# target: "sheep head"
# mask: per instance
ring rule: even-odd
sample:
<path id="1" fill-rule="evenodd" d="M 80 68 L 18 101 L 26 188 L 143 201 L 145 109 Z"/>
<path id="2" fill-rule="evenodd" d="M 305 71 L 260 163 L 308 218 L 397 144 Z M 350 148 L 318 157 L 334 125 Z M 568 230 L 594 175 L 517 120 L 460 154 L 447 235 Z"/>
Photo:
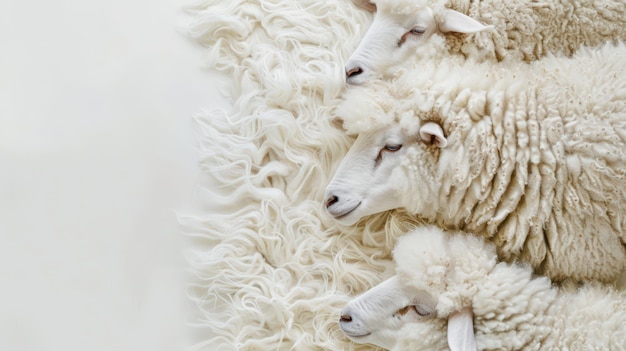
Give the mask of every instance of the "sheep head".
<path id="1" fill-rule="evenodd" d="M 389 69 L 416 56 L 420 56 L 424 53 L 432 55 L 425 47 L 434 34 L 443 34 L 451 32 L 462 33 L 473 33 L 492 29 L 492 26 L 487 26 L 482 24 L 470 17 L 454 10 L 445 9 L 441 6 L 427 6 L 426 2 L 415 0 L 394 1 L 384 0 L 375 0 L 371 2 L 376 10 L 373 22 L 355 51 L 348 60 L 345 70 L 348 84 L 361 84 L 373 78 L 389 73 Z"/>
<path id="2" fill-rule="evenodd" d="M 346 133 L 357 137 L 355 142 L 340 164 L 326 190 L 326 206 L 330 214 L 340 223 L 350 225 L 371 214 L 397 208 L 404 208 L 411 214 L 431 222 L 457 228 L 464 219 L 462 204 L 469 187 L 474 185 L 471 175 L 481 171 L 482 163 L 476 160 L 480 144 L 486 135 L 490 148 L 485 151 L 490 164 L 497 168 L 499 160 L 494 147 L 496 141 L 491 134 L 491 120 L 485 117 L 489 85 L 492 80 L 475 78 L 495 74 L 487 62 L 463 64 L 463 58 L 456 56 L 439 61 L 431 60 L 420 66 L 426 70 L 402 69 L 403 74 L 388 80 L 373 80 L 358 86 L 348 86 L 341 102 L 332 113 L 339 119 Z M 486 190 L 478 187 L 481 197 Z M 462 82 L 453 82 L 459 76 Z"/>
<path id="3" fill-rule="evenodd" d="M 352 340 L 359 343 L 369 343 L 389 349 L 445 349 L 446 344 L 452 350 L 475 350 L 476 346 L 473 327 L 473 318 L 471 300 L 481 279 L 491 271 L 496 263 L 495 248 L 479 238 L 461 234 L 448 235 L 436 227 L 427 226 L 419 228 L 399 239 L 394 252 L 394 257 L 397 267 L 395 276 L 381 283 L 350 302 L 342 311 L 339 323 L 342 330 Z"/>
<path id="4" fill-rule="evenodd" d="M 420 126 L 418 135 L 408 133 L 401 126 L 394 126 L 366 133 L 359 134 L 353 145 L 340 164 L 331 182 L 326 189 L 326 209 L 340 223 L 347 225 L 352 225 L 365 216 L 396 208 L 406 207 L 400 194 L 412 185 L 404 174 L 402 165 L 414 152 L 434 154 L 424 149 L 445 148 L 447 141 L 442 129 L 436 122 L 425 122 Z M 424 199 L 426 204 L 429 199 Z M 414 195 L 420 197 L 420 193 Z M 431 165 L 435 162 L 433 158 Z"/>
<path id="5" fill-rule="evenodd" d="M 412 288 L 403 282 L 399 276 L 394 276 L 369 290 L 357 298 L 349 302 L 341 312 L 339 323 L 342 330 L 348 338 L 357 343 L 368 343 L 391 350 L 407 331 L 404 330 L 407 324 L 431 321 L 435 316 L 435 300 L 426 293 Z M 434 320 L 432 325 L 440 324 L 440 329 L 444 330 L 442 320 Z M 438 340 L 445 339 L 445 335 L 439 332 Z M 426 327 L 430 323 L 424 323 Z"/>
<path id="6" fill-rule="evenodd" d="M 446 318 L 455 312 L 472 306 L 473 299 L 498 263 L 495 245 L 486 241 L 480 237 L 460 232 L 446 232 L 435 226 L 423 226 L 416 229 L 406 235 L 399 238 L 393 253 L 394 260 L 396 264 L 396 272 L 402 281 L 413 289 L 422 291 L 435 298 L 438 317 Z"/>
<path id="7" fill-rule="evenodd" d="M 419 119 L 405 104 L 414 103 L 416 99 L 404 100 L 411 92 L 394 91 L 392 81 L 373 81 L 366 86 L 350 89 L 335 113 L 342 118 L 344 127 L 349 134 L 358 134 L 353 145 L 340 164 L 326 191 L 326 209 L 341 224 L 352 225 L 365 216 L 396 208 L 406 207 L 428 219 L 428 214 L 420 209 L 409 208 L 409 204 L 416 203 L 434 209 L 428 202 L 436 198 L 438 176 L 436 166 L 440 150 L 446 148 L 448 143 L 444 130 L 438 122 Z M 417 158 L 421 167 L 405 167 Z M 420 187 L 415 187 L 414 177 L 420 178 Z M 418 175 L 406 175 L 407 170 L 421 173 Z"/>

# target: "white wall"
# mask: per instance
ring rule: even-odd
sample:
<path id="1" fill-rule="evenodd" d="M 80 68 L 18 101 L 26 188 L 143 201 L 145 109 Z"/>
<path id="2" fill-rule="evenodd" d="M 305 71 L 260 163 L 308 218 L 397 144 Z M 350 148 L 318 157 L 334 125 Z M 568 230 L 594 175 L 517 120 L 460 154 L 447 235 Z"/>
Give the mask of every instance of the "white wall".
<path id="1" fill-rule="evenodd" d="M 190 2 L 172 0 L 48 1 L 3 0 L 0 4 L 0 350 L 184 350 L 190 345 L 186 324 L 185 269 L 182 238 L 174 212 L 188 205 L 193 198 L 196 157 L 192 118 L 194 112 L 226 105 L 216 94 L 216 82 L 202 66 L 202 50 L 176 31 L 181 8 Z"/>

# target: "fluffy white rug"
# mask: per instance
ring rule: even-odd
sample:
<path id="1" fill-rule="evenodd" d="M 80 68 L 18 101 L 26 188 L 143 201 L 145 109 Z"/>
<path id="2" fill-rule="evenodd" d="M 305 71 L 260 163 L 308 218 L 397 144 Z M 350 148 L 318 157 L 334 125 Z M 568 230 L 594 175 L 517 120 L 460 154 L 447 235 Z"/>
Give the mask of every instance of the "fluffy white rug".
<path id="1" fill-rule="evenodd" d="M 197 118 L 201 147 L 202 182 L 218 184 L 211 192 L 213 205 L 221 210 L 181 218 L 188 233 L 196 238 L 191 264 L 196 277 L 192 293 L 202 318 L 198 322 L 205 339 L 196 349 L 213 350 L 366 350 L 374 347 L 351 344 L 338 327 L 339 311 L 349 299 L 381 281 L 390 266 L 390 252 L 397 233 L 405 232 L 415 221 L 399 211 L 371 217 L 352 228 L 340 228 L 326 213 L 323 205 L 324 189 L 352 141 L 332 124 L 333 111 L 344 89 L 344 64 L 371 22 L 371 14 L 359 9 L 349 0 L 228 0 L 203 1 L 190 9 L 189 35 L 208 48 L 207 60 L 213 68 L 232 77 L 232 110 L 207 112 Z"/>

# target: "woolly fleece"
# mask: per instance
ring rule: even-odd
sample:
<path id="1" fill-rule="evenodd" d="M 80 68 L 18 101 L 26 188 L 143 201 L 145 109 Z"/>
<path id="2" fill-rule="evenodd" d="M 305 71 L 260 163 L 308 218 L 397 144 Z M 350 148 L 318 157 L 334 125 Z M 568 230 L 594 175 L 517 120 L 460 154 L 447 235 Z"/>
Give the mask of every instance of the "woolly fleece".
<path id="1" fill-rule="evenodd" d="M 531 266 L 520 264 L 498 263 L 494 246 L 481 238 L 461 232 L 444 232 L 436 227 L 422 227 L 400 238 L 394 251 L 397 272 L 406 284 L 430 294 L 437 302 L 437 317 L 433 320 L 418 324 L 406 324 L 401 334 L 407 336 L 395 346 L 393 350 L 447 350 L 446 339 L 446 321 L 450 313 L 470 306 L 474 316 L 474 328 L 478 350 L 622 350 L 626 339 L 626 293 L 598 283 L 589 283 L 579 288 L 571 284 L 560 288 L 554 287 L 548 278 L 533 276 Z"/>
<path id="2" fill-rule="evenodd" d="M 372 0 L 377 6 L 377 10 L 393 14 L 407 14 L 426 5 L 434 10 L 436 16 L 441 13 L 440 9 L 449 8 L 465 14 L 486 25 L 493 25 L 495 30 L 469 36 L 454 34 L 446 35 L 448 50 L 453 53 L 480 59 L 501 61 L 507 59 L 531 61 L 536 60 L 550 53 L 570 55 L 582 46 L 597 46 L 609 41 L 626 41 L 626 2 L 622 0 L 551 1 L 523 0 L 508 1 L 494 0 Z"/>
<path id="3" fill-rule="evenodd" d="M 352 295 L 362 292 L 391 272 L 390 252 L 397 237 L 419 222 L 400 210 L 368 218 L 355 227 L 341 228 L 327 215 L 323 205 L 325 187 L 352 140 L 330 122 L 330 110 L 340 102 L 345 84 L 343 66 L 371 21 L 371 14 L 356 7 L 349 1 L 298 0 L 222 1 L 202 1 L 187 10 L 187 34 L 207 48 L 206 66 L 225 74 L 231 83 L 225 90 L 234 108 L 224 111 L 206 111 L 196 117 L 200 158 L 199 195 L 205 202 L 196 210 L 179 214 L 183 228 L 193 240 L 188 257 L 193 278 L 189 293 L 198 308 L 190 323 L 196 326 L 199 341 L 194 350 L 372 350 L 371 346 L 353 346 L 340 330 L 337 322 L 340 310 Z"/>
<path id="4" fill-rule="evenodd" d="M 348 133 L 368 132 L 396 123 L 402 125 L 409 135 L 415 135 L 422 122 L 433 121 L 441 124 L 449 145 L 443 149 L 417 142 L 408 150 L 403 165 L 396 170 L 390 182 L 397 185 L 397 196 L 409 211 L 445 228 L 464 229 L 484 236 L 497 245 L 501 259 L 509 261 L 518 258 L 530 262 L 537 272 L 558 281 L 565 279 L 612 281 L 625 266 L 626 190 L 626 46 L 608 44 L 599 49 L 583 49 L 571 58 L 548 57 L 530 64 L 513 62 L 496 64 L 464 62 L 453 56 L 438 62 L 429 60 L 389 81 L 373 81 L 363 86 L 350 88 L 346 93 L 345 100 L 336 110 Z"/>

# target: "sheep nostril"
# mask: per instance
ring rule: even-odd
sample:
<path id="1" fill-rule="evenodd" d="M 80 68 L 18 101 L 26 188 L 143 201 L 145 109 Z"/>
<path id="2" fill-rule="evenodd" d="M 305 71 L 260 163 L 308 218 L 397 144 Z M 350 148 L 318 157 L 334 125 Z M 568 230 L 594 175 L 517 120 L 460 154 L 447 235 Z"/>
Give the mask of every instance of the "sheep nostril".
<path id="1" fill-rule="evenodd" d="M 338 202 L 338 197 L 333 195 L 334 196 L 329 197 L 326 202 L 325 206 L 328 208 L 337 202 Z"/>
<path id="2" fill-rule="evenodd" d="M 341 315 L 340 320 L 342 322 L 351 322 L 352 320 L 351 316 L 349 315 Z"/>
<path id="3" fill-rule="evenodd" d="M 347 78 L 348 78 L 359 75 L 359 74 L 363 73 L 363 71 L 360 67 L 356 67 L 356 68 L 351 69 L 347 71 L 346 70 L 346 74 Z"/>

